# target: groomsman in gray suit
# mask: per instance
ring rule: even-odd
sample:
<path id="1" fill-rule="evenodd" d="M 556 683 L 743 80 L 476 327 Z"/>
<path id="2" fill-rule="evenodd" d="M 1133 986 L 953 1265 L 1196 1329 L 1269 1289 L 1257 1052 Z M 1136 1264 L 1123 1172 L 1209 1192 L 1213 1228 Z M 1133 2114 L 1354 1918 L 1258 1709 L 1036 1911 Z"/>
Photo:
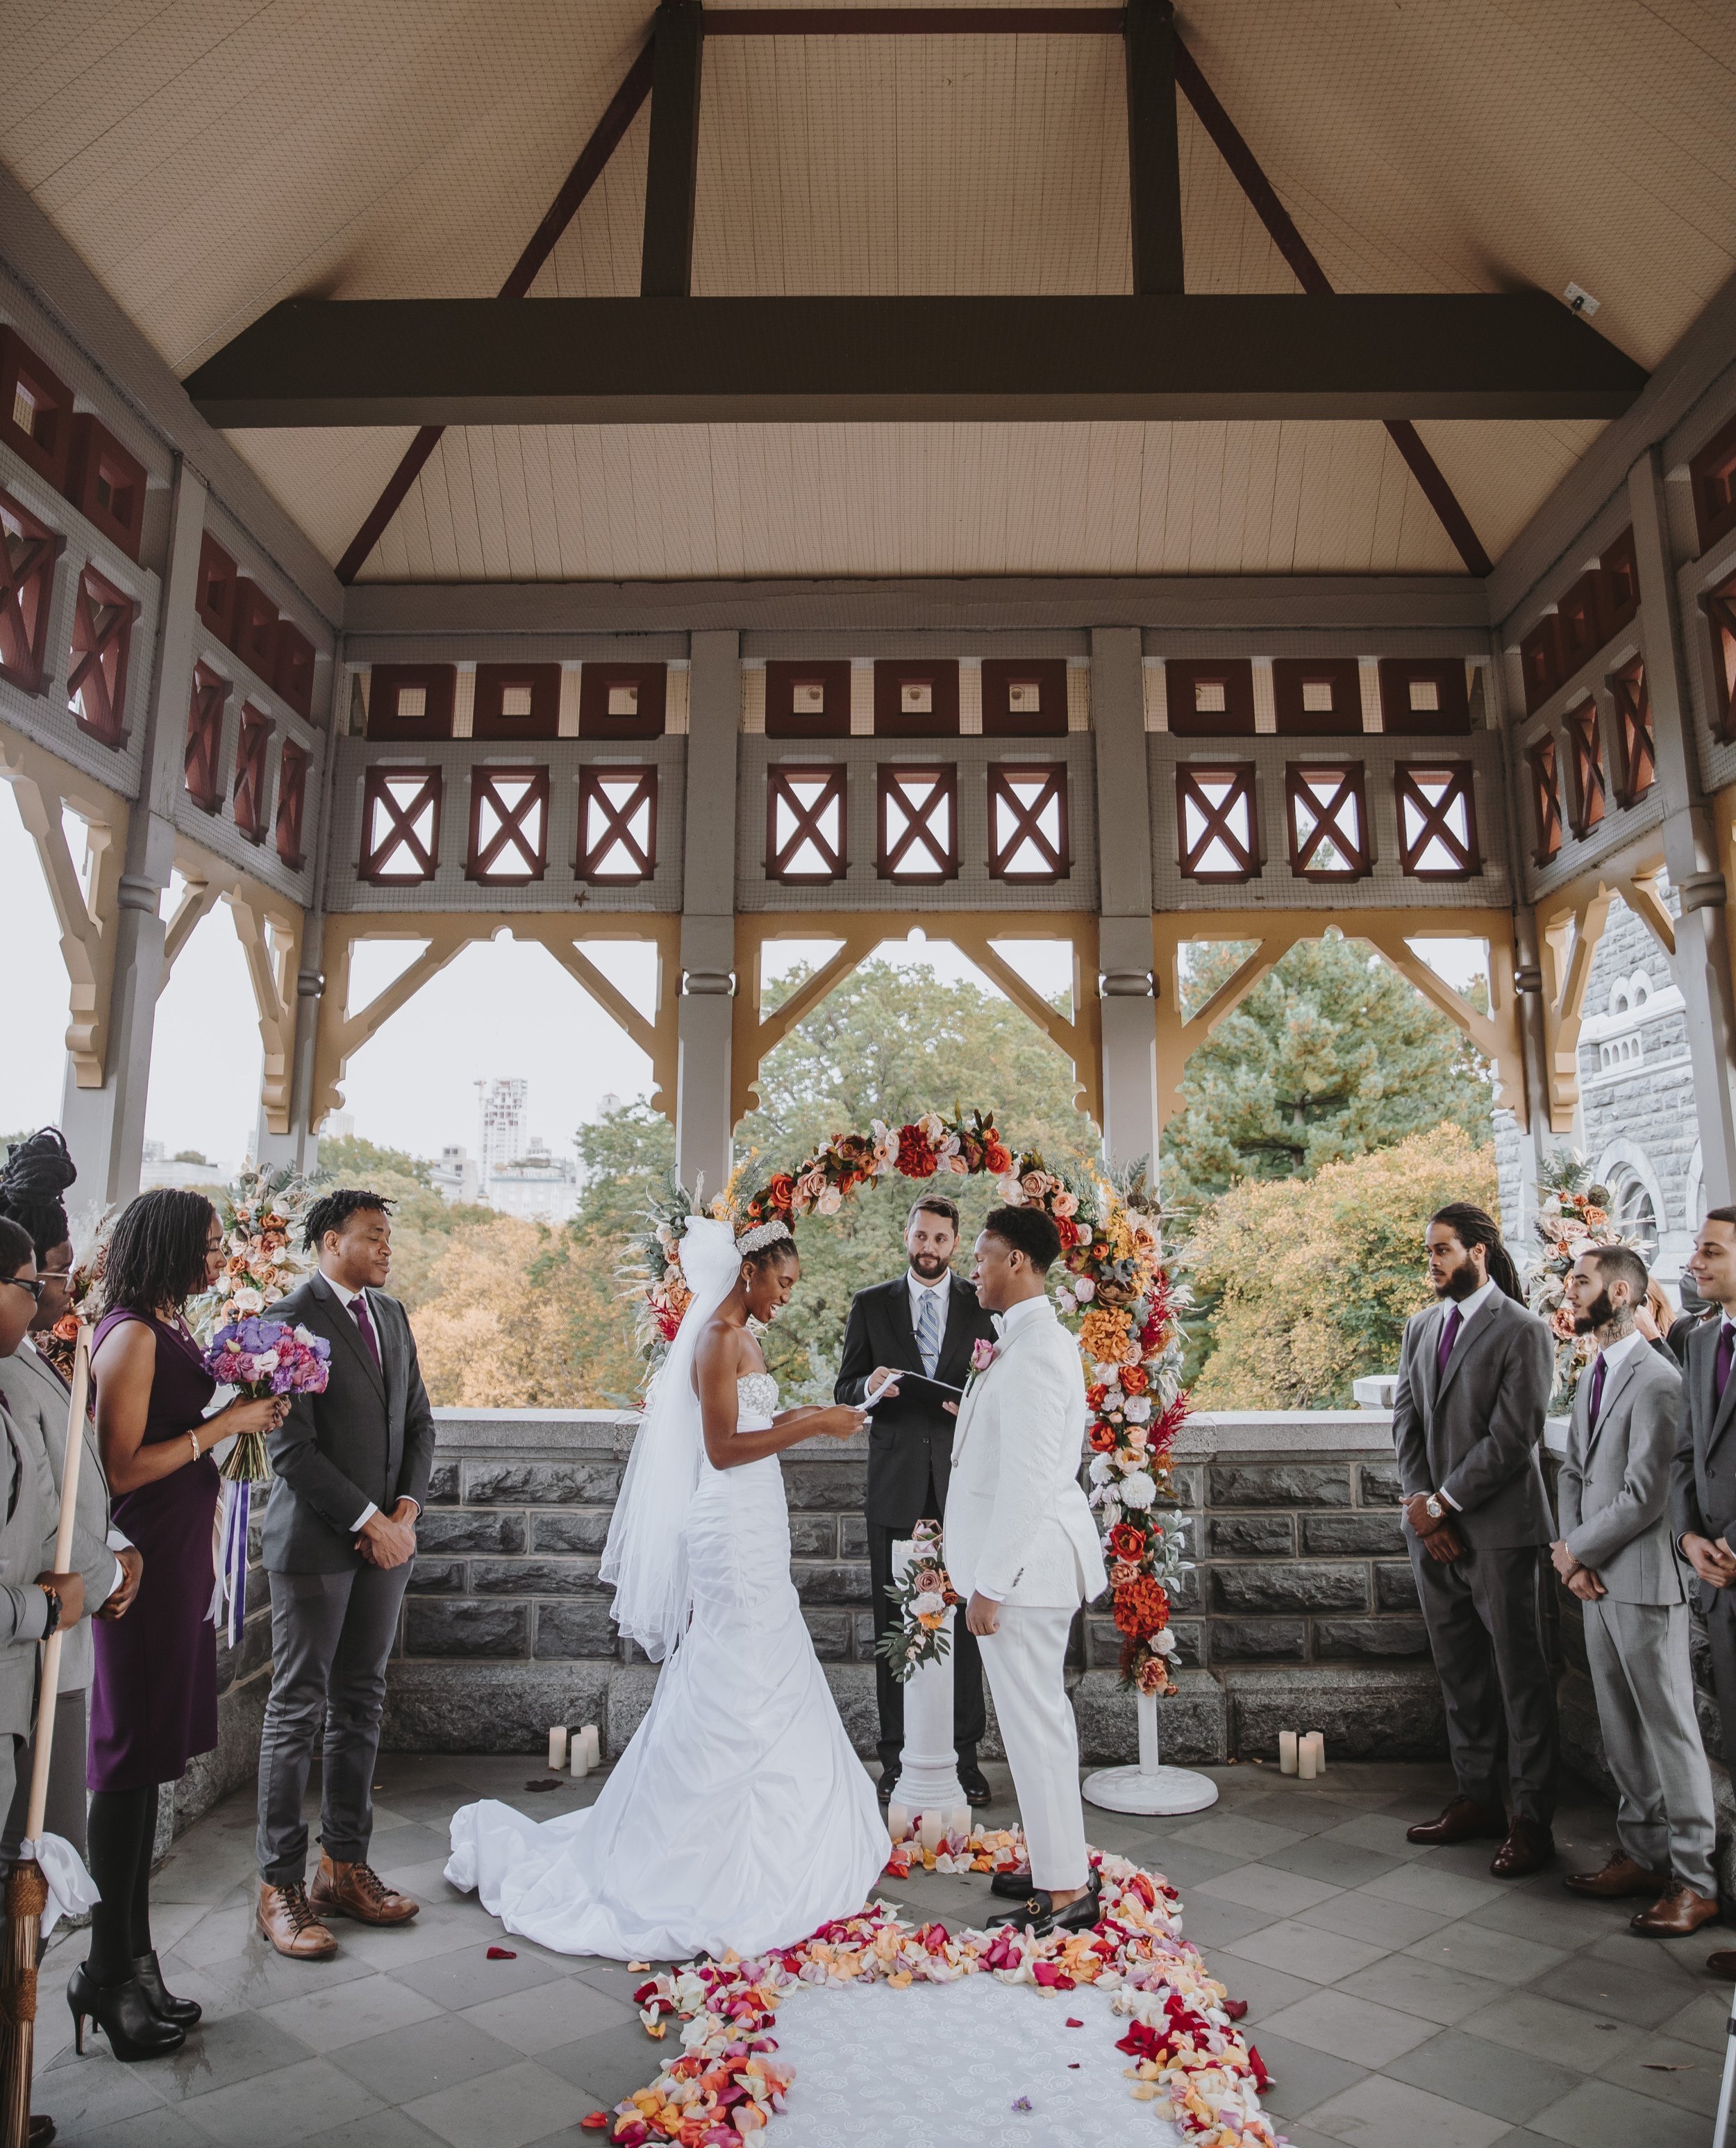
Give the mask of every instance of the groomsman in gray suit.
<path id="1" fill-rule="evenodd" d="M 1406 1322 L 1394 1397 L 1393 1429 L 1411 1558 L 1443 1696 L 1458 1792 L 1437 1819 L 1410 1827 L 1408 1839 L 1432 1846 L 1484 1837 L 1500 1840 L 1490 1869 L 1497 1877 L 1528 1877 L 1551 1858 L 1558 1739 L 1554 1681 L 1542 1619 L 1548 1546 L 1554 1534 L 1538 1457 L 1554 1358 L 1548 1327 L 1523 1305 L 1517 1276 L 1493 1218 L 1472 1203 L 1453 1203 L 1435 1213 L 1424 1236 L 1428 1272 L 1438 1302 Z M 1499 1767 L 1503 1727 L 1507 1749 L 1505 1796 Z"/>
<path id="2" fill-rule="evenodd" d="M 1585 1643 L 1607 1759 L 1618 1790 L 1618 1852 L 1598 1872 L 1569 1875 L 1563 1883 L 1574 1892 L 1603 1899 L 1644 1898 L 1651 1905 L 1631 1917 L 1631 1929 L 1647 1936 L 1684 1937 L 1720 1915 L 1714 1871 L 1715 1819 L 1711 1777 L 1698 1729 L 1689 1656 L 1689 1614 L 1666 1511 L 1681 1413 L 1682 1379 L 1672 1361 L 1651 1349 L 1634 1324 L 1634 1309 L 1644 1302 L 1648 1270 L 1637 1252 L 1613 1246 L 1582 1253 L 1566 1282 L 1565 1297 L 1579 1333 L 1595 1337 L 1598 1352 L 1577 1383 L 1568 1441 L 1558 1483 L 1561 1538 L 1552 1548 L 1557 1573 L 1583 1605 Z"/>

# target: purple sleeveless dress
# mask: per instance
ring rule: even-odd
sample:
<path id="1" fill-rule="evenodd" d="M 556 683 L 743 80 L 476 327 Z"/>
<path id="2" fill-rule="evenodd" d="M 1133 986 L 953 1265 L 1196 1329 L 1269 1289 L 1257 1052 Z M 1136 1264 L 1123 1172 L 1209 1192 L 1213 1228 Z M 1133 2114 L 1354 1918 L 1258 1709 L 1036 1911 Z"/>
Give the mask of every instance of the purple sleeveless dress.
<path id="1" fill-rule="evenodd" d="M 209 1454 L 113 1501 L 113 1518 L 143 1556 L 141 1584 L 135 1602 L 120 1621 L 93 1621 L 95 1649 L 88 1783 L 92 1791 L 136 1789 L 178 1780 L 193 1756 L 214 1749 L 218 1742 L 215 1635 L 210 1619 L 214 1573 L 213 1531 L 220 1483 L 218 1466 Z M 106 1315 L 95 1331 L 93 1352 L 120 1322 L 134 1319 L 150 1327 L 157 1342 L 156 1361 L 143 1444 L 180 1439 L 198 1425 L 216 1388 L 193 1343 L 177 1327 L 121 1308 Z"/>

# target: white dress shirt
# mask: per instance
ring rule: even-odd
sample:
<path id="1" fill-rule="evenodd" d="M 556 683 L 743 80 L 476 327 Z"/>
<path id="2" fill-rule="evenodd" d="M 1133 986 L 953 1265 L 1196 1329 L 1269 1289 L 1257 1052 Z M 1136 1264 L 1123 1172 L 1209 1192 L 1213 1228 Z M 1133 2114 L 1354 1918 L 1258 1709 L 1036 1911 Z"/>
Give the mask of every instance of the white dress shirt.
<path id="1" fill-rule="evenodd" d="M 354 1317 L 352 1308 L 356 1299 L 360 1297 L 367 1311 L 377 1353 L 379 1348 L 379 1324 L 373 1303 L 366 1291 L 353 1291 L 329 1274 L 324 1278 L 351 1317 Z M 353 1532 L 359 1533 L 379 1511 L 376 1503 L 369 1502 L 352 1526 Z M 419 1516 L 421 1509 L 414 1500 L 407 1500 Z"/>
<path id="2" fill-rule="evenodd" d="M 1608 1378 L 1627 1358 L 1637 1350 L 1651 1347 L 1646 1339 L 1636 1328 L 1614 1343 L 1605 1348 L 1599 1353 L 1604 1364 L 1606 1385 Z M 1588 1376 L 1595 1368 L 1595 1360 L 1593 1367 L 1588 1368 Z"/>
<path id="3" fill-rule="evenodd" d="M 1493 1279 L 1490 1279 L 1466 1298 L 1457 1302 L 1460 1322 L 1448 1362 L 1462 1346 L 1465 1330 L 1472 1319 L 1492 1298 L 1499 1287 Z M 1463 1510 L 1457 1501 L 1442 1490 L 1436 1495 L 1456 1513 Z"/>

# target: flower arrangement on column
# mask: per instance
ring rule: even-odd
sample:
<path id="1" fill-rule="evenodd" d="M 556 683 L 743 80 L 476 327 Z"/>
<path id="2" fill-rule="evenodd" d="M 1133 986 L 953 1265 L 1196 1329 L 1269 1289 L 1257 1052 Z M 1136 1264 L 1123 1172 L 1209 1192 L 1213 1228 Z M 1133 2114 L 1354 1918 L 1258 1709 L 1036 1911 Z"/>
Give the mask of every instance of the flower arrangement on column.
<path id="1" fill-rule="evenodd" d="M 741 1232 L 763 1223 L 837 1216 L 849 1199 L 888 1180 L 991 1175 L 1004 1202 L 1041 1206 L 1060 1235 L 1066 1277 L 1053 1293 L 1058 1312 L 1076 1332 L 1085 1363 L 1091 1493 L 1110 1568 L 1123 1682 L 1147 1694 L 1174 1693 L 1169 1593 L 1186 1562 L 1181 1524 L 1162 1517 L 1158 1503 L 1171 1498 L 1171 1449 L 1189 1409 L 1181 1377 L 1185 1287 L 1174 1284 L 1162 1264 L 1156 1202 L 1148 1192 L 1143 1165 L 1119 1175 L 1083 1166 L 1057 1173 L 1035 1149 L 1019 1149 L 1000 1133 L 992 1112 L 956 1110 L 951 1118 L 932 1112 L 897 1128 L 876 1119 L 866 1132 L 840 1132 L 792 1169 L 775 1171 L 748 1192 L 753 1160 L 740 1166 L 709 1204 L 674 1182 L 626 1248 L 620 1272 L 640 1304 L 640 1340 L 654 1367 L 675 1335 L 690 1299 L 680 1265 L 680 1238 L 695 1212 L 730 1222 Z"/>
<path id="2" fill-rule="evenodd" d="M 1648 1261 L 1655 1249 L 1650 1242 L 1623 1232 L 1610 1215 L 1613 1197 L 1608 1187 L 1593 1182 L 1589 1164 L 1581 1153 L 1563 1147 L 1538 1167 L 1539 1207 L 1533 1223 L 1540 1249 L 1524 1280 L 1528 1306 L 1548 1321 L 1555 1340 L 1555 1376 L 1549 1406 L 1552 1413 L 1570 1412 L 1578 1378 L 1593 1351 L 1591 1338 L 1578 1335 L 1565 1302 L 1565 1279 L 1580 1254 L 1599 1247 L 1627 1245 Z"/>

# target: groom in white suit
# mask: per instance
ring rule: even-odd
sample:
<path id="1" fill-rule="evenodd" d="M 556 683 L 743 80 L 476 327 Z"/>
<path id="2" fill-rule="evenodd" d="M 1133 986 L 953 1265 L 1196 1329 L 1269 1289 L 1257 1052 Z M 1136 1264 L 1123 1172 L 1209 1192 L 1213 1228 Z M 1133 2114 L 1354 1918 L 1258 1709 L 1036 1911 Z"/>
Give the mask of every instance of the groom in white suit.
<path id="1" fill-rule="evenodd" d="M 966 1625 L 978 1639 L 1017 1797 L 1031 1862 L 1024 1900 L 999 1922 L 1087 1930 L 1097 1920 L 1079 1789 L 1076 1727 L 1065 1685 L 1065 1657 L 1074 1612 L 1107 1586 L 1097 1533 L 1079 1481 L 1086 1406 L 1081 1356 L 1046 1295 L 1045 1276 L 1061 1251 L 1054 1221 L 1041 1208 L 1006 1207 L 992 1210 L 976 1242 L 972 1277 L 982 1309 L 997 1317 L 1000 1335 L 991 1363 L 974 1376 L 959 1413 L 946 1528 L 946 1561 L 954 1587 L 967 1601 Z"/>

